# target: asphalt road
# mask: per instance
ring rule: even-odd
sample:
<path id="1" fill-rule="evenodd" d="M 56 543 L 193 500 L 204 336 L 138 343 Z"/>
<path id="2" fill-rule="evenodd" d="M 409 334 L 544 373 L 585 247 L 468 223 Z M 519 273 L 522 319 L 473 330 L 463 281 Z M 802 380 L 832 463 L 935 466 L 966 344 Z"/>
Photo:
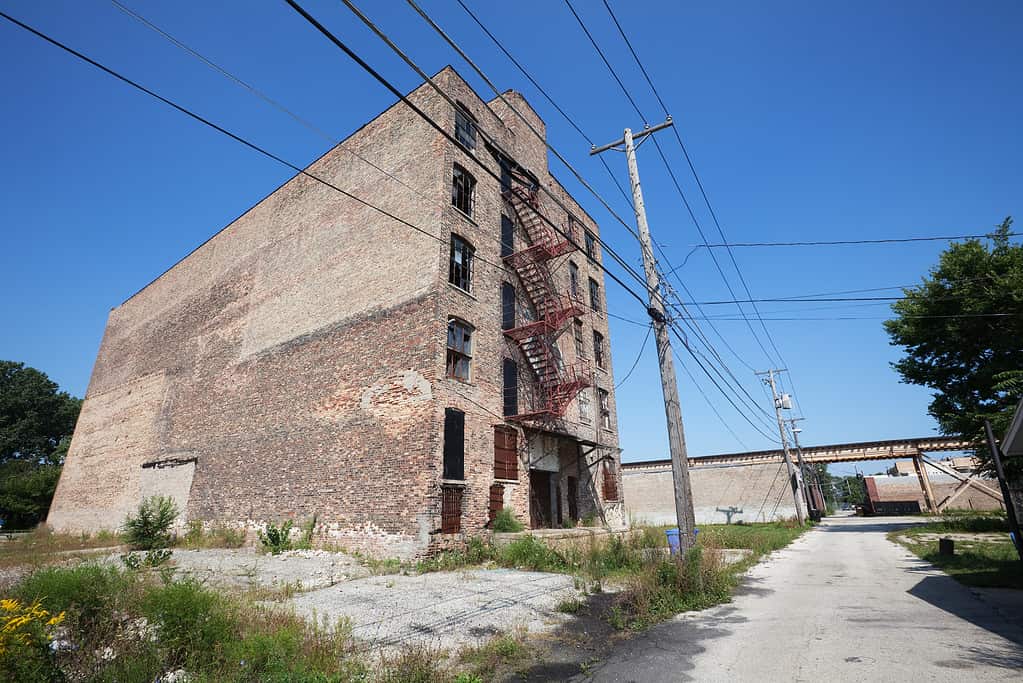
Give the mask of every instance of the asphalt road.
<path id="1" fill-rule="evenodd" d="M 1019 600 L 1011 607 L 963 586 L 885 538 L 886 533 L 911 518 L 832 518 L 752 570 L 746 583 L 731 604 L 681 616 L 617 646 L 581 680 L 626 682 L 685 681 L 947 681 L 984 681 L 1023 680 L 1023 611 Z"/>

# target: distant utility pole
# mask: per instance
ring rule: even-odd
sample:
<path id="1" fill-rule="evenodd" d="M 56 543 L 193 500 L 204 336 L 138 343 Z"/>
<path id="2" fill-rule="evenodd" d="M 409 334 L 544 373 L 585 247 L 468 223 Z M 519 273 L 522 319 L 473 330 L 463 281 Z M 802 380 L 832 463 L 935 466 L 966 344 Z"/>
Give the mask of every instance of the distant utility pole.
<path id="1" fill-rule="evenodd" d="M 779 397 L 776 386 L 775 373 L 783 371 L 771 369 L 765 372 L 756 372 L 757 376 L 766 375 L 765 383 L 769 385 L 771 389 L 782 446 L 784 460 L 787 468 L 795 506 L 797 519 L 801 526 L 805 520 L 802 498 L 802 489 L 799 475 L 793 464 L 790 454 L 781 411 L 784 406 L 784 397 Z"/>
<path id="2" fill-rule="evenodd" d="M 801 448 L 799 441 L 799 434 L 802 430 L 797 427 L 797 422 L 801 421 L 806 418 L 788 418 L 790 424 L 797 456 L 797 461 L 801 484 L 801 491 L 805 502 L 809 511 L 817 511 L 817 506 L 815 503 L 814 498 L 809 488 L 809 479 Z"/>
<path id="3" fill-rule="evenodd" d="M 681 549 L 685 551 L 695 545 L 695 519 L 686 446 L 671 345 L 667 328 L 658 272 L 655 264 L 636 159 L 634 141 L 674 124 L 669 116 L 665 122 L 645 129 L 634 136 L 630 128 L 626 128 L 622 139 L 599 148 L 591 148 L 590 154 L 595 155 L 622 145 L 626 154 L 649 299 L 647 311 L 653 322 L 663 393 L 674 484 L 675 504 Z"/>

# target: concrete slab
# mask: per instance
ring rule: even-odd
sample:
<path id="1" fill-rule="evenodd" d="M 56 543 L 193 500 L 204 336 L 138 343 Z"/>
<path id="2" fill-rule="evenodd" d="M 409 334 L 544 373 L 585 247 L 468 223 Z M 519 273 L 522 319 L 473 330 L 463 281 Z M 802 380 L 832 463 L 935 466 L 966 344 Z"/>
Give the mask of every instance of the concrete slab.
<path id="1" fill-rule="evenodd" d="M 534 633 L 551 630 L 569 617 L 555 610 L 559 603 L 580 595 L 571 576 L 504 569 L 473 569 L 455 572 L 433 573 L 415 576 L 392 575 L 356 580 L 299 595 L 287 603 L 303 616 L 332 624 L 341 616 L 351 619 L 356 637 L 377 646 L 392 646 L 411 642 L 450 647 L 474 643 L 495 633 L 521 628 Z"/>

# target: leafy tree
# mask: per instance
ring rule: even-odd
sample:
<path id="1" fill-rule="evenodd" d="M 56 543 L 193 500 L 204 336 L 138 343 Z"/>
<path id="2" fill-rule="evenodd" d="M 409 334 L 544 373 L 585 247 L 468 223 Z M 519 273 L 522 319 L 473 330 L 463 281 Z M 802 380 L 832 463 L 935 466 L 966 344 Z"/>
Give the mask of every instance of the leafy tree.
<path id="1" fill-rule="evenodd" d="M 1015 406 L 1023 393 L 1023 245 L 1010 243 L 1012 218 L 1008 217 L 988 238 L 990 246 L 977 238 L 952 244 L 941 254 L 939 262 L 919 286 L 904 290 L 905 297 L 892 306 L 896 317 L 883 323 L 893 345 L 905 347 L 906 355 L 893 365 L 904 382 L 934 389 L 928 412 L 937 420 L 941 433 L 962 436 L 978 443 L 975 453 L 988 471 L 994 468 L 986 448 L 982 447 L 984 435 L 983 421 L 989 418 L 997 436 L 1005 432 Z"/>
<path id="2" fill-rule="evenodd" d="M 81 406 L 81 400 L 63 391 L 41 371 L 13 361 L 0 361 L 0 517 L 8 528 L 25 528 L 36 524 L 47 513 Z"/>

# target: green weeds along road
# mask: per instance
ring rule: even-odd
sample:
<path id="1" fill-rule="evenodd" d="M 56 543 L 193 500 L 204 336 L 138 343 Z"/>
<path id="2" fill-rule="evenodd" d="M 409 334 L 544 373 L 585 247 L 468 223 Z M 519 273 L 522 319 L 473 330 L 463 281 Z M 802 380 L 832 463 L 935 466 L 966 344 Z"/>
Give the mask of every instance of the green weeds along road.
<path id="1" fill-rule="evenodd" d="M 351 622 L 311 623 L 274 606 L 256 603 L 251 597 L 174 576 L 173 567 L 130 569 L 87 561 L 71 566 L 47 566 L 45 549 L 95 547 L 93 540 L 50 536 L 3 549 L 2 561 L 13 564 L 19 555 L 37 566 L 3 594 L 5 611 L 0 611 L 0 630 L 16 635 L 0 641 L 0 681 L 177 681 L 219 681 L 456 681 L 460 683 L 489 680 L 527 667 L 542 659 L 541 645 L 528 641 L 523 633 L 504 633 L 457 651 L 443 651 L 420 645 L 372 653 L 353 638 Z M 639 630 L 682 611 L 701 608 L 727 601 L 742 572 L 766 553 L 785 546 L 804 531 L 787 524 L 703 526 L 699 543 L 682 561 L 667 557 L 664 531 L 652 528 L 566 550 L 555 550 L 529 535 L 501 549 L 475 538 L 465 552 L 445 553 L 412 566 L 385 562 L 389 570 L 421 573 L 484 565 L 566 573 L 576 577 L 582 601 L 559 609 L 568 620 L 589 609 L 585 597 L 614 588 L 599 617 L 616 628 Z M 719 564 L 715 550 L 722 547 L 750 548 L 754 553 L 738 565 Z M 24 607 L 35 607 L 37 618 L 25 620 Z M 68 555 L 55 553 L 48 560 L 66 563 Z M 16 604 L 22 612 L 5 609 Z M 14 618 L 17 628 L 6 629 Z"/>

